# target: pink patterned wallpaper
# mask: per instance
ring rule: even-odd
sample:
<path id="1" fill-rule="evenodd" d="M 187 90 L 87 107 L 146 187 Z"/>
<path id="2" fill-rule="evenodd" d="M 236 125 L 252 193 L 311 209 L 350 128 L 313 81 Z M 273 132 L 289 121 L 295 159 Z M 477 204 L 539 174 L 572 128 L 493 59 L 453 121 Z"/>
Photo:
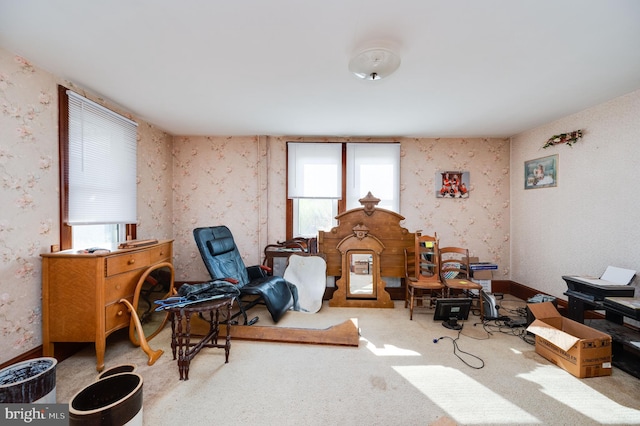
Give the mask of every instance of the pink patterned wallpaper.
<path id="1" fill-rule="evenodd" d="M 138 122 L 138 226 L 138 238 L 173 238 L 177 280 L 201 280 L 209 278 L 193 241 L 192 231 L 194 227 L 224 224 L 231 228 L 247 265 L 261 263 L 263 246 L 285 237 L 286 140 L 317 141 L 329 138 L 297 138 L 279 136 L 211 137 L 173 136 L 161 131 L 161 123 L 151 124 L 129 116 Z M 109 102 L 57 78 L 8 52 L 0 50 L 0 159 L 2 212 L 0 216 L 0 344 L 5 348 L 0 356 L 0 364 L 41 345 L 41 254 L 59 242 L 58 190 L 57 84 L 61 84 L 127 115 Z M 406 218 L 404 226 L 413 231 L 437 232 L 443 244 L 468 246 L 473 255 L 500 264 L 499 277 L 507 277 L 509 273 L 509 144 L 507 139 L 406 139 L 402 138 L 401 212 Z M 435 171 L 454 169 L 470 171 L 471 195 L 467 200 L 436 200 L 434 193 Z M 334 141 L 375 141 L 371 139 L 330 138 Z"/>
<path id="2" fill-rule="evenodd" d="M 59 243 L 59 190 L 57 84 L 61 84 L 108 106 L 107 102 L 88 93 L 68 82 L 60 81 L 50 74 L 35 67 L 25 59 L 0 49 L 0 199 L 3 207 L 0 216 L 0 344 L 3 349 L 0 356 L 0 364 L 41 345 L 41 253 L 49 251 L 51 245 Z M 138 122 L 138 195 L 138 238 L 172 238 L 173 218 L 171 136 L 151 125 L 131 117 Z"/>
<path id="3" fill-rule="evenodd" d="M 268 136 L 264 137 L 176 137 L 174 141 L 175 168 L 174 179 L 175 194 L 174 205 L 176 214 L 175 227 L 176 267 L 181 280 L 201 280 L 209 278 L 192 238 L 192 229 L 199 226 L 228 225 L 233 232 L 246 264 L 262 263 L 262 251 L 265 245 L 285 238 L 286 166 L 286 141 L 376 142 L 372 139 L 354 138 L 311 138 Z M 467 246 L 472 255 L 499 264 L 498 278 L 509 276 L 509 139 L 451 139 L 401 138 L 392 140 L 401 142 L 401 213 L 406 219 L 402 225 L 412 231 L 421 230 L 425 233 L 437 232 L 442 245 Z M 471 185 L 469 199 L 444 199 L 435 197 L 435 173 L 443 170 L 462 170 L 470 172 Z"/>

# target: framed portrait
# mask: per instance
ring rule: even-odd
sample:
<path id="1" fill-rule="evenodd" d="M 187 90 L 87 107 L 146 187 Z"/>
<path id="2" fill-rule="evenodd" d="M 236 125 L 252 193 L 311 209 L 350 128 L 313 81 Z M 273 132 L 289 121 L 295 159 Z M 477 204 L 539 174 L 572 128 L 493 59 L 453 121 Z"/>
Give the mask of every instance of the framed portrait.
<path id="1" fill-rule="evenodd" d="M 558 154 L 527 161 L 525 161 L 524 168 L 524 188 L 529 189 L 553 187 L 557 187 L 558 158 Z"/>
<path id="2" fill-rule="evenodd" d="M 459 171 L 437 171 L 434 179 L 435 185 L 435 193 L 437 198 L 469 198 L 470 182 L 470 176 L 469 172 Z"/>

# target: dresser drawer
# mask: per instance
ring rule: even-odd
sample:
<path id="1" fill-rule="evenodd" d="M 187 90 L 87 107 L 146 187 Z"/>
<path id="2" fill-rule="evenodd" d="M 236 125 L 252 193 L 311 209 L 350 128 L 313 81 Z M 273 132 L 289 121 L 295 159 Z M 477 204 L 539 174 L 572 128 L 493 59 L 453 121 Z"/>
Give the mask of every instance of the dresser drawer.
<path id="1" fill-rule="evenodd" d="M 150 265 L 161 262 L 170 262 L 172 257 L 172 247 L 170 243 L 162 244 L 156 247 L 149 249 L 149 253 Z"/>
<path id="2" fill-rule="evenodd" d="M 111 331 L 128 326 L 130 323 L 130 314 L 128 309 L 126 305 L 122 303 L 117 302 L 109 304 L 105 307 L 105 331 L 107 334 Z M 130 303 L 132 300 L 132 298 L 126 298 Z"/>
<path id="3" fill-rule="evenodd" d="M 105 303 L 108 304 L 112 302 L 120 300 L 122 298 L 127 298 L 132 300 L 133 295 L 138 282 L 147 268 L 137 270 L 124 273 L 109 277 L 105 281 Z"/>
<path id="4" fill-rule="evenodd" d="M 106 276 L 111 276 L 125 272 L 147 267 L 150 263 L 150 250 L 145 250 L 143 251 L 130 253 L 109 257 L 106 260 Z"/>

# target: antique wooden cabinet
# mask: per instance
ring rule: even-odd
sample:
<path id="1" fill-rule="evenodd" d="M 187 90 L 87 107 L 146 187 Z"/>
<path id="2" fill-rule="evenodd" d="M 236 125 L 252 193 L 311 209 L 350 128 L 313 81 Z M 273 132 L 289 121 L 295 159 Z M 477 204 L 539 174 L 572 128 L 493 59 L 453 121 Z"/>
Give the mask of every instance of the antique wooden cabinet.
<path id="1" fill-rule="evenodd" d="M 96 370 L 101 371 L 104 367 L 104 357 L 107 337 L 115 331 L 130 326 L 130 314 L 126 306 L 118 301 L 123 298 L 132 302 L 136 285 L 145 270 L 151 266 L 163 262 L 172 262 L 172 240 L 164 240 L 157 243 L 139 248 L 115 250 L 109 253 L 97 254 L 78 253 L 70 250 L 56 253 L 42 254 L 42 332 L 44 356 L 54 356 L 54 342 L 94 342 L 96 351 Z"/>

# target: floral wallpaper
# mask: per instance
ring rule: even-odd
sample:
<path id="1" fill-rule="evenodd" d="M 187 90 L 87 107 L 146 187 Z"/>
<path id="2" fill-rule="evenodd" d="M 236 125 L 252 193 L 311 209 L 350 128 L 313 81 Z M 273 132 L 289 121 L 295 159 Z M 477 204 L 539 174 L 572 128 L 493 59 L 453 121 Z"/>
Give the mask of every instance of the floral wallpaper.
<path id="1" fill-rule="evenodd" d="M 508 139 L 462 138 L 458 139 L 402 139 L 401 178 L 401 214 L 406 218 L 404 226 L 410 230 L 422 230 L 424 234 L 437 233 L 441 246 L 453 246 L 468 247 L 471 256 L 477 256 L 482 261 L 489 261 L 498 264 L 499 270 L 494 272 L 494 279 L 506 279 L 509 274 L 509 225 L 510 221 L 509 184 L 509 170 L 510 148 Z M 449 170 L 470 172 L 469 199 L 435 198 L 436 173 Z"/>
<path id="2" fill-rule="evenodd" d="M 260 147 L 261 141 L 265 138 L 255 137 L 175 137 L 173 146 L 174 166 L 174 259 L 176 271 L 176 280 L 188 281 L 205 280 L 209 277 L 196 246 L 193 236 L 193 228 L 223 225 L 228 226 L 233 234 L 239 249 L 248 266 L 262 262 L 258 254 L 267 241 L 263 234 L 266 230 L 266 217 L 261 216 L 262 208 L 264 183 L 261 178 L 266 167 L 266 154 Z"/>
<path id="3" fill-rule="evenodd" d="M 0 248 L 0 364 L 38 347 L 41 343 L 41 253 L 48 252 L 52 244 L 59 244 L 59 193 L 57 84 L 61 84 L 138 121 L 138 238 L 174 239 L 174 259 L 178 281 L 205 280 L 208 276 L 191 235 L 194 227 L 224 224 L 231 228 L 247 265 L 261 263 L 263 246 L 285 237 L 286 191 L 286 141 L 396 141 L 401 143 L 401 213 L 405 218 L 402 225 L 411 231 L 436 232 L 442 245 L 467 246 L 473 256 L 499 264 L 495 279 L 510 279 L 561 298 L 565 287 L 561 274 L 600 274 L 608 264 L 638 270 L 637 229 L 632 212 L 638 211 L 637 196 L 612 196 L 610 181 L 595 169 L 614 170 L 616 176 L 637 176 L 640 150 L 636 149 L 640 129 L 637 118 L 640 107 L 640 90 L 508 139 L 496 138 L 399 138 L 395 139 L 264 136 L 172 136 L 161 129 L 162 123 L 147 123 L 120 110 L 112 103 L 42 70 L 25 59 L 0 49 Z M 559 187 L 526 191 L 522 188 L 523 161 L 559 153 Z M 470 175 L 470 195 L 468 199 L 435 198 L 435 173 L 448 170 L 467 171 Z M 543 150 L 542 145 L 550 136 L 575 129 L 584 129 L 584 137 L 573 147 L 561 146 Z"/>
<path id="4" fill-rule="evenodd" d="M 174 176 L 176 224 L 175 231 L 176 268 L 181 280 L 206 280 L 208 276 L 193 240 L 192 229 L 198 226 L 228 225 L 233 232 L 246 264 L 262 263 L 263 247 L 285 237 L 286 203 L 286 141 L 376 142 L 370 138 L 312 138 L 269 136 L 262 137 L 176 137 L 174 142 L 175 168 Z M 468 247 L 472 256 L 497 263 L 499 268 L 495 275 L 496 279 L 506 279 L 509 273 L 509 139 L 451 139 L 401 138 L 383 140 L 401 142 L 401 213 L 406 218 L 402 225 L 411 231 L 422 230 L 424 234 L 436 232 L 442 245 L 461 246 Z M 461 170 L 470 172 L 470 195 L 468 199 L 444 199 L 435 197 L 435 181 L 436 171 Z"/>
<path id="5" fill-rule="evenodd" d="M 0 361 L 5 361 L 41 344 L 40 263 L 39 253 L 58 239 L 58 223 L 55 213 L 58 208 L 57 94 L 55 81 L 52 76 L 40 72 L 23 58 L 0 53 L 0 160 L 2 212 L 0 219 L 0 313 L 1 336 L 3 349 Z"/>
<path id="6" fill-rule="evenodd" d="M 0 49 L 0 168 L 2 211 L 0 217 L 0 344 L 3 348 L 0 357 L 1 364 L 39 346 L 41 342 L 41 253 L 48 252 L 52 244 L 59 244 L 59 194 L 57 85 L 61 84 L 112 108 L 107 102 L 32 65 L 28 60 Z M 147 123 L 130 116 L 138 122 L 138 195 L 138 238 L 172 238 L 172 163 L 171 150 L 172 136 Z"/>
<path id="7" fill-rule="evenodd" d="M 208 276 L 194 242 L 192 232 L 195 227 L 224 224 L 231 228 L 247 265 L 261 263 L 264 245 L 285 238 L 286 186 L 286 141 L 376 141 L 370 138 L 309 138 L 278 136 L 172 136 L 163 131 L 160 123 L 146 123 L 100 97 L 37 68 L 27 60 L 0 49 L 0 160 L 2 212 L 0 216 L 0 343 L 3 347 L 0 364 L 38 347 L 41 343 L 41 253 L 48 252 L 52 244 L 59 244 L 59 188 L 57 110 L 57 85 L 62 84 L 135 120 L 138 124 L 138 238 L 174 239 L 174 261 L 178 281 L 204 280 Z M 505 279 L 509 274 L 509 143 L 507 139 L 461 139 L 400 138 L 401 148 L 401 213 L 406 219 L 402 225 L 412 231 L 437 232 L 442 244 L 467 246 L 473 255 L 499 264 L 498 276 Z M 471 190 L 469 199 L 436 199 L 434 173 L 444 170 L 470 171 Z"/>

